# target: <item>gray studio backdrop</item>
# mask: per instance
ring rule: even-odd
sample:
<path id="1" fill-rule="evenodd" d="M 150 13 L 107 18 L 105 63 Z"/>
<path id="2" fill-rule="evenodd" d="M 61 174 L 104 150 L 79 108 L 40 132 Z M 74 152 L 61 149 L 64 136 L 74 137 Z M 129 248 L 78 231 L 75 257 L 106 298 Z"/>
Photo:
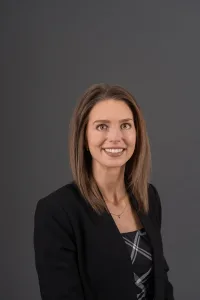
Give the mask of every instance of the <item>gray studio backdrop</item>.
<path id="1" fill-rule="evenodd" d="M 1 224 L 0 300 L 33 300 L 40 299 L 38 283 L 34 264 L 33 241 L 33 217 L 37 200 L 72 180 L 68 162 L 67 137 L 69 120 L 78 98 L 91 83 L 105 82 L 122 85 L 134 94 L 144 113 L 151 144 L 153 163 L 152 181 L 156 186 L 160 194 L 163 208 L 163 224 L 162 229 L 165 253 L 170 267 L 169 277 L 173 284 L 176 300 L 199 300 L 199 275 L 200 249 L 199 232 L 200 220 L 199 216 L 200 172 L 199 155 L 200 151 L 199 98 L 200 41 L 199 37 L 200 19 L 200 1 L 63 1 L 28 1 L 16 1 L 8 0 L 3 2 L 1 13 L 3 55 L 1 56 L 4 85 L 2 91 L 3 107 L 1 121 L 3 121 L 1 140 L 2 175 Z"/>

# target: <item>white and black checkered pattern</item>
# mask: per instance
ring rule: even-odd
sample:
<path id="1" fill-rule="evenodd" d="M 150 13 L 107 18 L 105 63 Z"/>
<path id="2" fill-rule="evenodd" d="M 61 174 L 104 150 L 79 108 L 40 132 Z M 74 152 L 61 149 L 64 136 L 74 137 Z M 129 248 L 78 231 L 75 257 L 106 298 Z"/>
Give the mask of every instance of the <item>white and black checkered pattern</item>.
<path id="1" fill-rule="evenodd" d="M 134 278 L 134 282 L 136 286 L 137 292 L 137 300 L 153 300 L 153 272 L 152 251 L 150 242 L 144 228 L 142 229 L 130 232 L 122 233 L 122 236 L 127 246 L 128 252 L 129 252 L 133 268 Z"/>

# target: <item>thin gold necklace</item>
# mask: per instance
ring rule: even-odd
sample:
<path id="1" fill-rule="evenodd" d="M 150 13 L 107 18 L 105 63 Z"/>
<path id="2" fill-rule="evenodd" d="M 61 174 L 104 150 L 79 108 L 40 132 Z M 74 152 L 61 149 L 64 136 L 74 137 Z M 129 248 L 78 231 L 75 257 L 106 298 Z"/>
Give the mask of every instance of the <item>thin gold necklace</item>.
<path id="1" fill-rule="evenodd" d="M 119 219 L 124 212 L 127 206 L 127 202 L 126 205 L 122 212 L 119 214 L 115 214 L 110 212 L 111 215 L 114 215 L 118 217 Z M 122 199 L 121 197 L 121 200 L 124 199 L 127 194 L 127 192 L 123 197 Z"/>

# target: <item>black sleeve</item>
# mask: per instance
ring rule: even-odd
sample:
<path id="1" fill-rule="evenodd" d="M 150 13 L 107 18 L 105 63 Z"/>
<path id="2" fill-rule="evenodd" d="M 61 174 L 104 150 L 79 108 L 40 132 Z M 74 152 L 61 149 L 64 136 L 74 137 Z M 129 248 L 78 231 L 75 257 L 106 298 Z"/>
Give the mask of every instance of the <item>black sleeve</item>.
<path id="1" fill-rule="evenodd" d="M 164 263 L 165 275 L 165 283 L 166 281 L 165 288 L 165 300 L 174 300 L 173 290 L 173 286 L 169 280 L 167 272 L 169 271 L 169 266 L 166 260 L 164 254 L 163 256 Z M 156 207 L 156 213 L 157 221 L 159 225 L 161 231 L 162 219 L 162 210 L 161 201 L 158 193 L 157 190 L 154 185 L 151 184 L 152 187 L 154 191 L 155 195 L 155 199 L 157 200 Z"/>
<path id="2" fill-rule="evenodd" d="M 76 246 L 74 239 L 72 227 L 67 215 L 63 208 L 59 206 L 55 199 L 48 198 L 44 198 L 39 200 L 36 207 L 34 218 L 34 238 L 35 264 L 37 272 L 42 300 L 84 300 L 83 292 L 80 278 L 77 265 Z"/>

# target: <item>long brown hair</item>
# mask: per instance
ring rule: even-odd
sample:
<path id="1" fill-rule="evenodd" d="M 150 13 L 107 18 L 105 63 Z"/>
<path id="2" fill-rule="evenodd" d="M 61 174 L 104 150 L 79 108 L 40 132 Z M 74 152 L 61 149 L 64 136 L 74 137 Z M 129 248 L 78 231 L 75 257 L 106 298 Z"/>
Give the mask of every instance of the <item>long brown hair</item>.
<path id="1" fill-rule="evenodd" d="M 116 85 L 112 86 L 104 83 L 99 84 L 94 84 L 85 91 L 76 107 L 72 116 L 69 128 L 69 141 L 68 139 L 69 151 L 70 165 L 74 182 L 75 182 L 84 198 L 99 215 L 108 210 L 103 198 L 102 194 L 92 174 L 92 157 L 89 151 L 87 151 L 86 130 L 89 113 L 96 103 L 108 99 L 120 100 L 125 102 L 129 107 L 133 113 L 136 132 L 136 143 L 134 152 L 131 158 L 127 162 L 125 168 L 125 176 L 124 174 L 126 188 L 133 193 L 137 201 L 139 210 L 147 214 L 149 209 L 148 194 L 148 187 L 151 170 L 151 156 L 149 140 L 144 119 L 140 108 L 132 94 L 122 87 Z"/>

